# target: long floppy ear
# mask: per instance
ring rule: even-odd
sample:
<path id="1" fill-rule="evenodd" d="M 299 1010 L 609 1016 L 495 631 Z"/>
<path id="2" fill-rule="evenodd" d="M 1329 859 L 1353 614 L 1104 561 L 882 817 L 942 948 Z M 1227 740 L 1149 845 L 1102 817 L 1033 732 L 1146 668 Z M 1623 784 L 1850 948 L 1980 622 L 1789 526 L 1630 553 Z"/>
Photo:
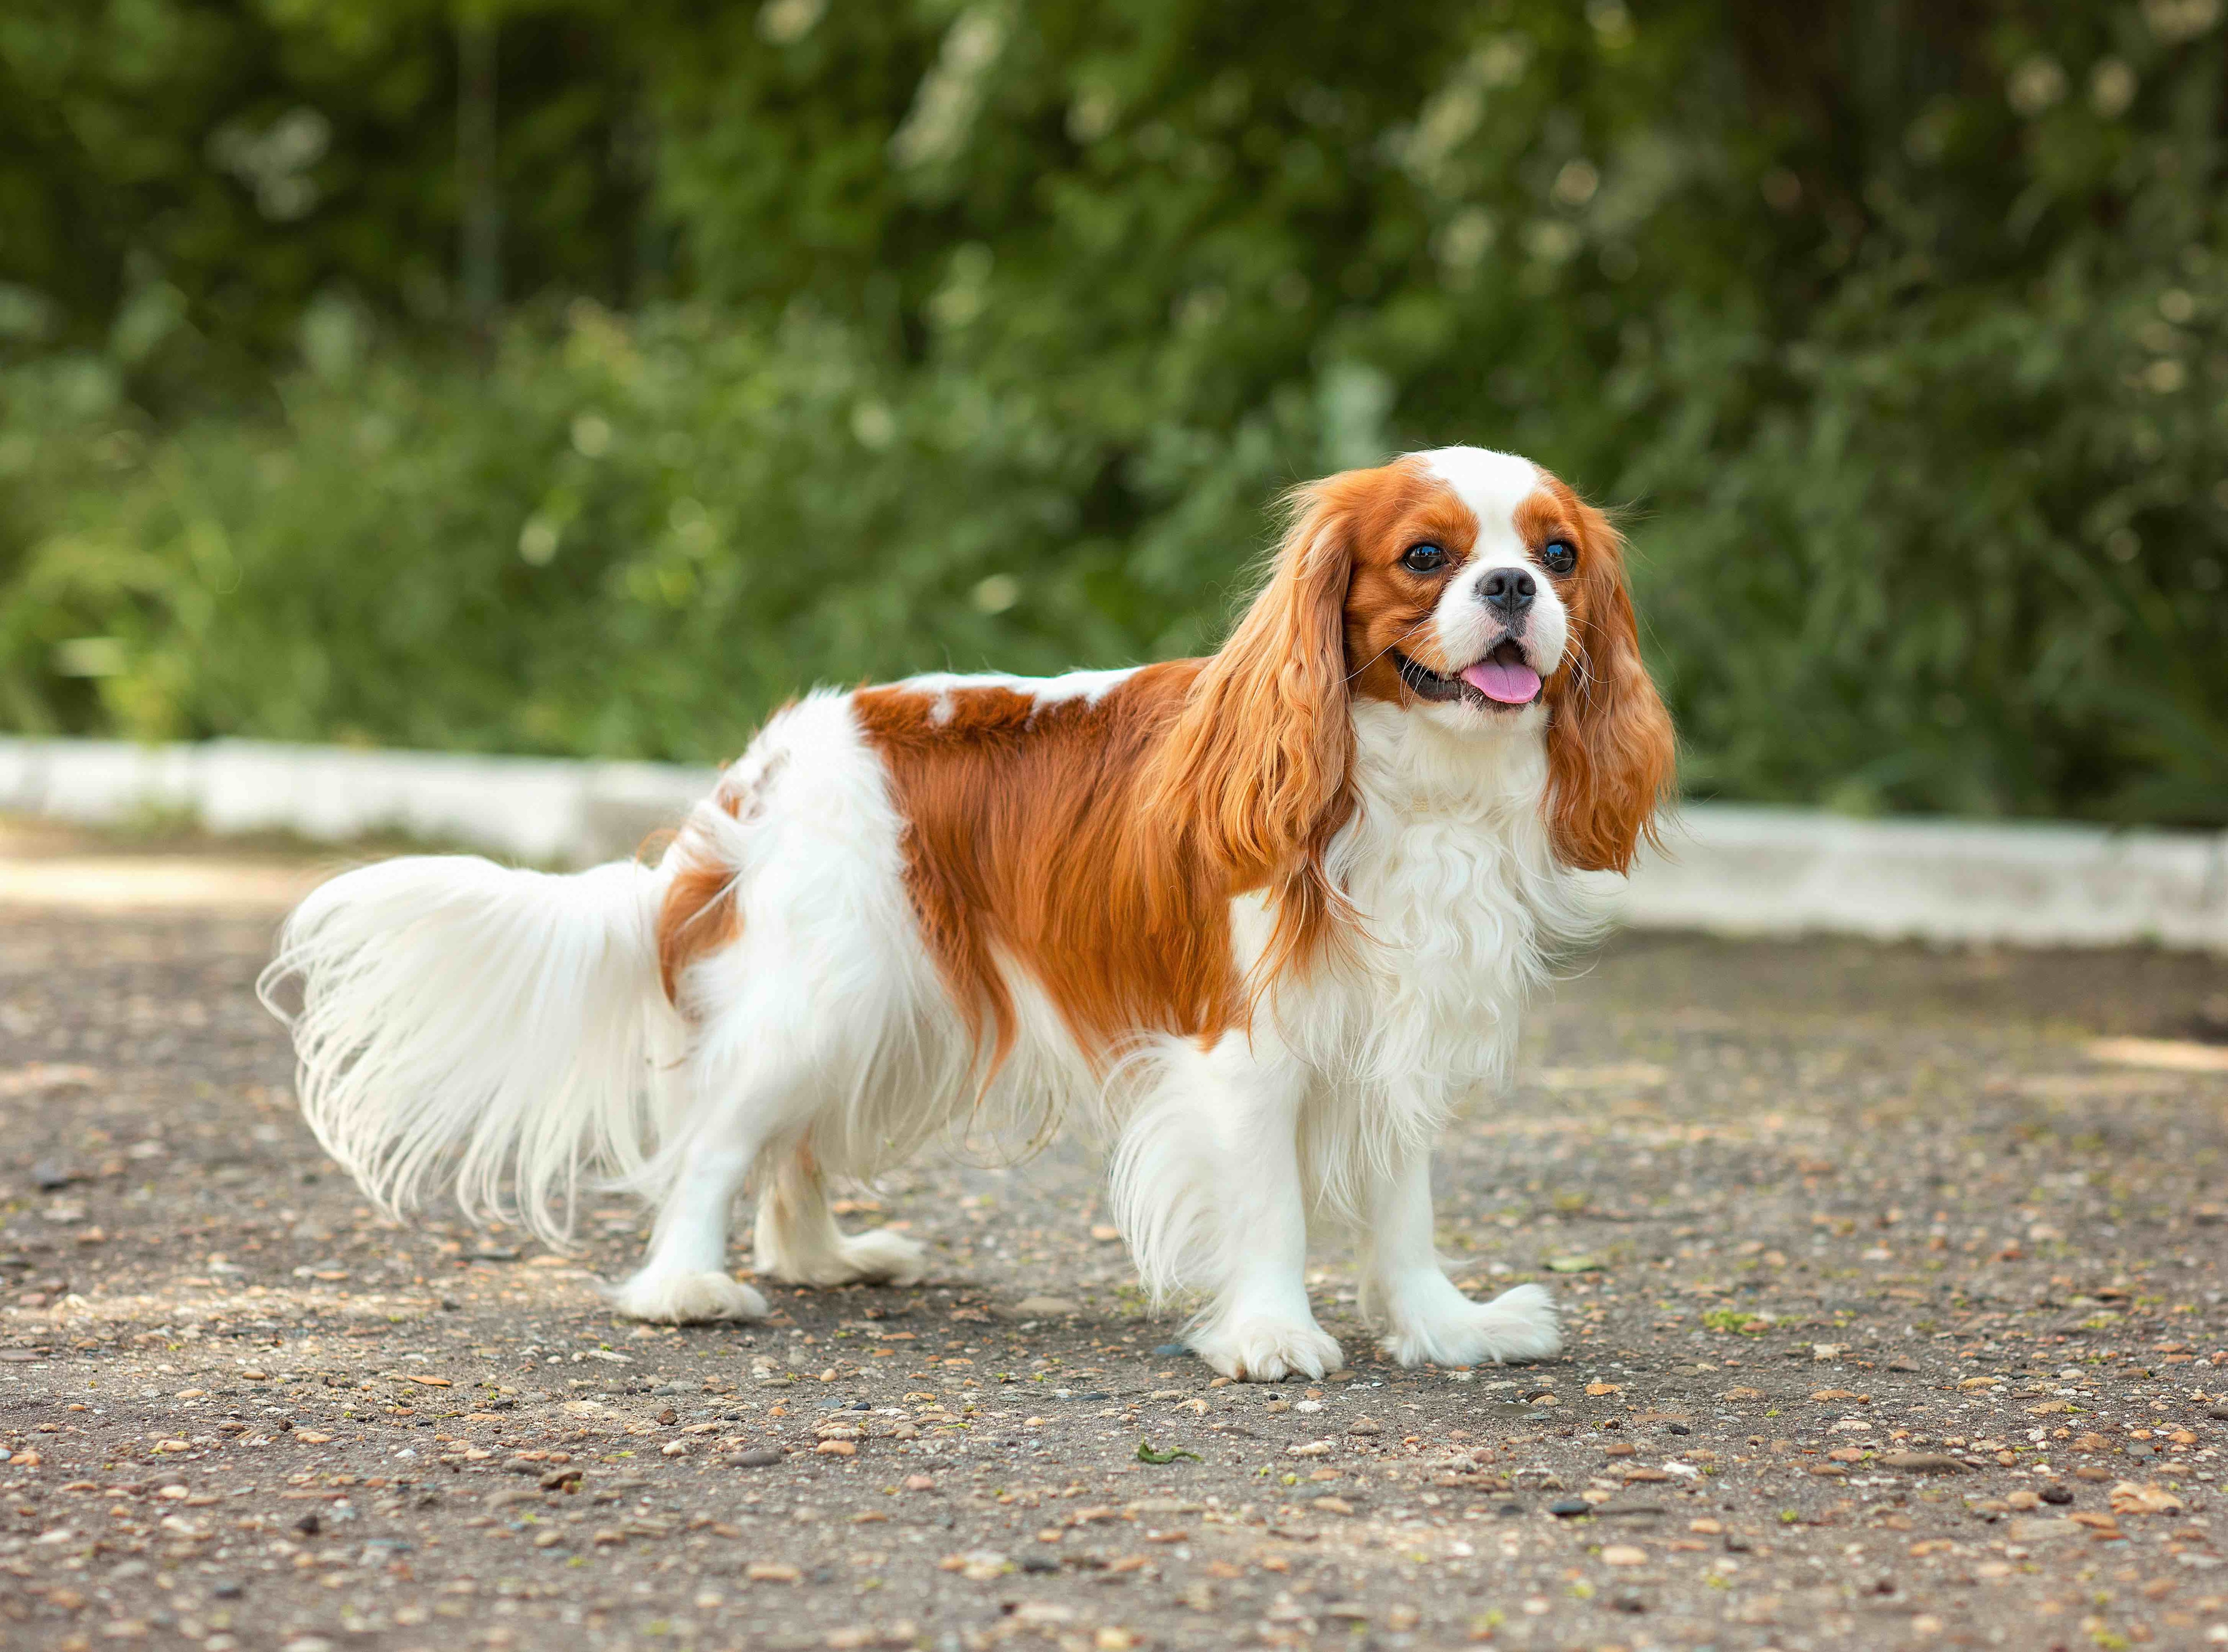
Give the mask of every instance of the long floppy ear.
<path id="1" fill-rule="evenodd" d="M 1232 893 L 1267 886 L 1277 891 L 1279 921 L 1264 968 L 1271 970 L 1316 938 L 1339 903 L 1322 869 L 1321 854 L 1354 806 L 1349 781 L 1354 745 L 1344 648 L 1344 605 L 1352 568 L 1351 523 L 1338 477 L 1299 489 L 1289 498 L 1290 523 L 1274 555 L 1270 578 L 1221 649 L 1205 664 L 1167 733 L 1145 781 L 1144 810 L 1178 828 L 1193 849 L 1223 871 Z"/>
<path id="2" fill-rule="evenodd" d="M 1636 618 L 1624 574 L 1622 537 L 1600 511 L 1578 503 L 1584 567 L 1583 619 L 1567 665 L 1548 686 L 1549 822 L 1554 852 L 1565 864 L 1582 869 L 1628 872 L 1641 839 L 1658 843 L 1654 816 L 1673 777 L 1676 746 L 1671 720 L 1640 656 Z"/>

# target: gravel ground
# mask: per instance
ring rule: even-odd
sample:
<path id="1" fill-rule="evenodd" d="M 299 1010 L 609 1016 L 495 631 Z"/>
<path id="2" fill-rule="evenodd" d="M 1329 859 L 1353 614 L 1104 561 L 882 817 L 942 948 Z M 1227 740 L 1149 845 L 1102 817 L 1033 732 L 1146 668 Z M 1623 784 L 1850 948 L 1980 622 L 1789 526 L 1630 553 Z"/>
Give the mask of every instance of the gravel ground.
<path id="1" fill-rule="evenodd" d="M 2161 952 L 2018 953 L 1625 937 L 1534 1017 L 1518 1086 L 1453 1135 L 1440 1161 L 1444 1252 L 1476 1290 L 1545 1277 L 1566 1304 L 1572 1352 L 1544 1367 L 1401 1372 L 1376 1358 L 1344 1257 L 1318 1258 L 1317 1307 L 1354 1364 L 1333 1380 L 1252 1387 L 1212 1379 L 1137 1298 L 1084 1156 L 1061 1148 L 1026 1168 L 925 1163 L 855 1202 L 930 1242 L 937 1265 L 919 1289 L 773 1293 L 777 1316 L 761 1326 L 653 1331 L 604 1312 L 593 1284 L 632 1265 L 645 1223 L 624 1201 L 590 1199 L 573 1258 L 434 1213 L 401 1228 L 373 1216 L 294 1116 L 285 1047 L 249 990 L 272 934 L 271 880 L 189 860 L 104 903 L 96 855 L 48 879 L 18 836 L 0 955 L 0 1646 L 65 1649 L 133 1640 L 225 1648 L 706 1647 L 1440 1647 L 2189 1646 L 2228 1640 L 2218 1482 L 2228 1408 L 2228 1316 L 2222 1309 L 2228 969 Z"/>

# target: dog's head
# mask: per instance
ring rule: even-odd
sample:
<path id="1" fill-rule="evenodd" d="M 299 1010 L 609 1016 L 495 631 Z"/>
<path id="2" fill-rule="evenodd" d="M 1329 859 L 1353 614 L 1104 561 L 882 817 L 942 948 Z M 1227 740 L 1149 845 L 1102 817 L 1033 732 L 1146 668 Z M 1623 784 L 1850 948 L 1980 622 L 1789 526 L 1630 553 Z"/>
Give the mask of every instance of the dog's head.
<path id="1" fill-rule="evenodd" d="M 1296 490 L 1266 586 L 1198 681 L 1172 740 L 1161 795 L 1181 791 L 1205 843 L 1243 880 L 1282 882 L 1304 874 L 1350 810 L 1354 701 L 1386 703 L 1456 738 L 1533 737 L 1545 741 L 1549 778 L 1544 803 L 1556 857 L 1572 868 L 1627 870 L 1671 777 L 1674 745 L 1669 718 L 1641 659 L 1620 535 L 1604 515 L 1528 459 L 1456 446 L 1407 455 L 1382 466 L 1341 473 Z"/>

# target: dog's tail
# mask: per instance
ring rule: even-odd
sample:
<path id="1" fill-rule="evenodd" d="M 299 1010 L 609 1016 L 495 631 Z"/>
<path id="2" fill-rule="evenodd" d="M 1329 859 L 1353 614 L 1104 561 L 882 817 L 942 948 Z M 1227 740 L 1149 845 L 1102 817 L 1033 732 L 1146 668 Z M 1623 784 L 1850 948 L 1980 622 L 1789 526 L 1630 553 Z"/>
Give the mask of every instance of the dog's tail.
<path id="1" fill-rule="evenodd" d="M 467 1215 L 516 1220 L 554 1244 L 563 1244 L 583 1178 L 638 1175 L 654 1151 L 679 1053 L 680 1022 L 663 996 L 654 933 L 664 874 L 630 861 L 566 876 L 506 868 L 475 856 L 397 858 L 349 872 L 317 888 L 289 918 L 258 993 L 293 1033 L 302 1110 L 322 1145 L 388 1212 L 407 1208 L 446 1170 Z"/>

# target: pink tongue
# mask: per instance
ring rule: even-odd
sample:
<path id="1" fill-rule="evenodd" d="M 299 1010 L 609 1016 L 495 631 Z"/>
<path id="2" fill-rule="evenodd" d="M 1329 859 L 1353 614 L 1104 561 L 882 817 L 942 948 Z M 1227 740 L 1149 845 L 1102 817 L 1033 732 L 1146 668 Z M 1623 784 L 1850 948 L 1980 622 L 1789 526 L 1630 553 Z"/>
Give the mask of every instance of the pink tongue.
<path id="1" fill-rule="evenodd" d="M 1535 671 L 1524 663 L 1507 663 L 1489 659 L 1471 665 L 1459 673 L 1462 679 L 1495 701 L 1514 705 L 1528 704 L 1540 693 L 1540 679 Z"/>

